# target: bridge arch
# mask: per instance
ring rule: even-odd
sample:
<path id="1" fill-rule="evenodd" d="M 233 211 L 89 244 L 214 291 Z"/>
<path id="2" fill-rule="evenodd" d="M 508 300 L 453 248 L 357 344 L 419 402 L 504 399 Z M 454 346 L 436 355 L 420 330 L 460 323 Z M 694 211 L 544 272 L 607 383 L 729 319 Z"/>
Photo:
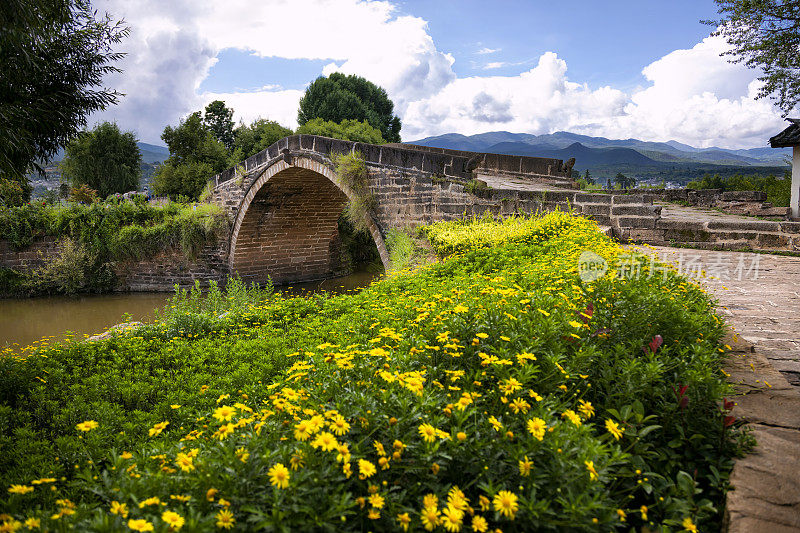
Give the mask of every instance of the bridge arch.
<path id="1" fill-rule="evenodd" d="M 341 259 L 341 242 L 338 231 L 338 219 L 348 201 L 354 198 L 354 192 L 343 183 L 322 157 L 298 156 L 278 159 L 263 170 L 250 186 L 239 207 L 231 234 L 228 259 L 230 272 L 249 282 L 265 282 L 268 278 L 277 284 L 322 279 L 344 274 L 344 265 Z M 389 267 L 389 257 L 382 234 L 371 216 L 367 215 L 367 225 L 385 268 Z"/>

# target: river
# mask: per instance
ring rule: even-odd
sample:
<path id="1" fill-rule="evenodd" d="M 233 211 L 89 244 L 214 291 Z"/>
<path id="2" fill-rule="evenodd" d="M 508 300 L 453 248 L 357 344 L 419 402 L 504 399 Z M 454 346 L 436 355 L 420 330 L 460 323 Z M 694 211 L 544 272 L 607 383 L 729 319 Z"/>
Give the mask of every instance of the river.
<path id="1" fill-rule="evenodd" d="M 126 320 L 125 315 L 130 317 L 126 319 L 147 322 L 154 318 L 156 310 L 162 308 L 172 293 L 138 293 L 134 292 L 97 295 L 59 296 L 22 299 L 0 299 L 0 349 L 7 346 L 16 352 L 22 347 L 43 342 L 64 340 L 70 331 L 79 340 L 85 335 L 99 333 L 111 326 Z M 313 282 L 301 283 L 286 287 L 276 287 L 277 291 L 288 296 L 303 296 L 324 291 L 338 294 L 363 288 L 380 275 L 360 271 L 346 277 Z"/>

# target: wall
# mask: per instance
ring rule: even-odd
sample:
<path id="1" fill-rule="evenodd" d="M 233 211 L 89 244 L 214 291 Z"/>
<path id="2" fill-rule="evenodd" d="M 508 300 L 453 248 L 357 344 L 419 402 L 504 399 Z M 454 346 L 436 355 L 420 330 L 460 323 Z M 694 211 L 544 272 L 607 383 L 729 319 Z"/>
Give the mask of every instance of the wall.
<path id="1" fill-rule="evenodd" d="M 767 201 L 766 193 L 759 191 L 730 191 L 724 192 L 720 189 L 705 189 L 701 190 L 685 189 L 644 189 L 635 191 L 653 196 L 662 201 L 671 202 L 677 202 L 696 207 L 714 208 L 730 214 L 753 216 L 774 217 L 788 217 L 789 207 L 775 207 Z"/>

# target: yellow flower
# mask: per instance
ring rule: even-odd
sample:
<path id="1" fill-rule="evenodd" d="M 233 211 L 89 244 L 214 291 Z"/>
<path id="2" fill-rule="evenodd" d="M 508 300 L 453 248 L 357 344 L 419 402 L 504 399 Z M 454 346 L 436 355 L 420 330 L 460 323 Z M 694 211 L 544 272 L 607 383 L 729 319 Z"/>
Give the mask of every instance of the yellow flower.
<path id="1" fill-rule="evenodd" d="M 640 508 L 640 510 L 642 518 L 643 521 L 647 521 L 648 517 L 647 516 L 648 508 L 646 505 L 642 505 Z"/>
<path id="2" fill-rule="evenodd" d="M 347 433 L 350 429 L 350 425 L 343 416 L 337 415 L 333 420 L 328 423 L 331 430 L 336 436 L 341 436 Z"/>
<path id="3" fill-rule="evenodd" d="M 473 515 L 471 527 L 474 532 L 479 533 L 485 533 L 488 529 L 488 523 L 486 519 L 479 515 Z"/>
<path id="4" fill-rule="evenodd" d="M 562 414 L 562 418 L 566 418 L 577 427 L 580 427 L 582 422 L 578 416 L 572 409 L 566 411 Z"/>
<path id="5" fill-rule="evenodd" d="M 590 402 L 579 400 L 579 411 L 584 415 L 587 420 L 593 416 L 594 412 L 594 408 Z"/>
<path id="6" fill-rule="evenodd" d="M 301 452 L 295 452 L 290 459 L 290 468 L 293 470 L 297 470 L 304 466 L 304 460 L 303 456 Z"/>
<path id="7" fill-rule="evenodd" d="M 524 459 L 519 461 L 519 470 L 521 475 L 526 477 L 530 475 L 530 472 L 533 464 L 526 455 Z"/>
<path id="8" fill-rule="evenodd" d="M 463 511 L 467 510 L 468 506 L 468 500 L 465 495 L 463 491 L 456 486 L 453 486 L 449 492 L 447 501 L 448 505 L 456 509 Z"/>
<path id="9" fill-rule="evenodd" d="M 372 520 L 376 520 L 380 518 L 380 511 L 376 509 L 373 508 L 368 511 L 367 516 L 368 518 Z"/>
<path id="10" fill-rule="evenodd" d="M 163 512 L 161 516 L 162 520 L 170 526 L 170 530 L 176 531 L 181 529 L 185 523 L 185 519 L 179 514 L 173 511 L 168 510 Z"/>
<path id="11" fill-rule="evenodd" d="M 377 493 L 370 495 L 368 499 L 370 504 L 376 509 L 380 509 L 385 505 L 385 500 L 380 494 Z"/>
<path id="12" fill-rule="evenodd" d="M 586 467 L 590 474 L 590 480 L 594 481 L 598 479 L 598 474 L 595 468 L 594 469 L 593 461 L 584 461 Z"/>
<path id="13" fill-rule="evenodd" d="M 160 505 L 161 501 L 158 497 L 152 497 L 146 499 L 139 504 L 139 508 L 143 508 L 147 506 L 156 505 Z"/>
<path id="14" fill-rule="evenodd" d="M 537 440 L 542 441 L 545 434 L 546 429 L 546 425 L 545 420 L 535 417 L 527 421 L 527 429 Z"/>
<path id="15" fill-rule="evenodd" d="M 193 457 L 186 454 L 187 453 L 179 452 L 176 457 L 175 463 L 180 467 L 182 471 L 187 472 L 194 470 L 196 468 L 193 464 Z"/>
<path id="16" fill-rule="evenodd" d="M 514 494 L 512 492 L 503 490 L 498 492 L 493 499 L 494 510 L 508 518 L 513 519 L 518 509 L 518 497 Z"/>
<path id="17" fill-rule="evenodd" d="M 404 531 L 408 531 L 409 526 L 411 521 L 410 515 L 406 512 L 407 513 L 398 514 L 396 519 L 399 524 Z"/>
<path id="18" fill-rule="evenodd" d="M 526 414 L 530 408 L 530 404 L 526 401 L 520 398 L 517 398 L 512 401 L 510 405 L 514 411 L 515 414 L 521 413 Z"/>
<path id="19" fill-rule="evenodd" d="M 130 459 L 134 456 L 129 452 L 125 451 L 121 454 L 120 453 L 120 458 L 124 460 Z"/>
<path id="20" fill-rule="evenodd" d="M 227 509 L 223 509 L 218 512 L 215 517 L 217 520 L 216 524 L 217 528 L 230 529 L 235 525 L 235 519 L 233 513 Z"/>
<path id="21" fill-rule="evenodd" d="M 128 514 L 128 509 L 126 503 L 121 503 L 115 500 L 116 501 L 112 501 L 110 511 L 113 514 L 119 515 L 123 518 L 127 518 Z"/>
<path id="22" fill-rule="evenodd" d="M 625 511 L 622 509 L 617 509 L 617 513 L 619 518 L 621 522 L 625 522 L 626 520 L 627 515 Z"/>
<path id="23" fill-rule="evenodd" d="M 453 312 L 456 313 L 465 313 L 469 311 L 469 307 L 459 304 L 454 307 Z"/>
<path id="24" fill-rule="evenodd" d="M 439 517 L 440 513 L 436 507 L 424 507 L 420 514 L 421 514 L 421 520 L 424 527 L 428 531 L 432 531 L 439 525 L 440 521 Z"/>
<path id="25" fill-rule="evenodd" d="M 420 434 L 423 438 L 425 442 L 430 443 L 434 443 L 437 433 L 436 429 L 431 425 L 427 423 L 424 423 L 419 426 L 418 430 Z"/>
<path id="26" fill-rule="evenodd" d="M 207 501 L 212 502 L 213 502 L 215 498 L 219 491 L 217 489 L 213 488 L 209 488 L 206 493 L 206 497 Z"/>
<path id="27" fill-rule="evenodd" d="M 169 421 L 166 421 L 155 424 L 152 428 L 149 429 L 149 435 L 150 437 L 157 436 L 169 425 Z"/>
<path id="28" fill-rule="evenodd" d="M 423 497 L 423 507 L 434 507 L 434 508 L 438 507 L 438 498 L 434 493 L 429 493 Z"/>
<path id="29" fill-rule="evenodd" d="M 130 519 L 127 524 L 130 529 L 134 531 L 145 532 L 150 531 L 154 531 L 153 524 L 144 519 Z"/>
<path id="30" fill-rule="evenodd" d="M 491 503 L 490 500 L 485 496 L 480 494 L 479 499 L 479 503 L 481 510 L 481 511 L 485 512 L 491 509 Z"/>
<path id="31" fill-rule="evenodd" d="M 18 530 L 23 526 L 22 522 L 14 519 L 10 516 L 6 514 L 0 514 L 0 532 L 14 532 Z"/>
<path id="32" fill-rule="evenodd" d="M 501 391 L 505 394 L 511 394 L 516 391 L 521 389 L 522 385 L 519 381 L 514 378 L 509 378 L 509 379 L 501 381 L 499 387 Z"/>
<path id="33" fill-rule="evenodd" d="M 236 425 L 232 423 L 228 423 L 220 426 L 218 430 L 213 435 L 217 437 L 221 440 L 223 440 L 228 436 L 232 434 L 235 431 Z"/>
<path id="34" fill-rule="evenodd" d="M 214 410 L 213 415 L 214 418 L 221 422 L 228 422 L 236 415 L 237 411 L 234 407 L 225 405 L 221 406 Z"/>
<path id="35" fill-rule="evenodd" d="M 288 488 L 290 476 L 289 470 L 281 463 L 277 463 L 275 466 L 271 467 L 268 473 L 272 485 L 280 489 Z"/>
<path id="36" fill-rule="evenodd" d="M 616 440 L 619 440 L 622 436 L 625 430 L 624 428 L 620 428 L 617 423 L 610 419 L 606 419 L 605 426 L 609 433 L 613 435 Z"/>
<path id="37" fill-rule="evenodd" d="M 87 432 L 98 427 L 99 423 L 93 420 L 89 420 L 78 424 L 76 426 L 77 429 L 84 432 Z"/>
<path id="38" fill-rule="evenodd" d="M 501 423 L 498 421 L 496 417 L 492 416 L 491 415 L 488 419 L 489 421 L 492 425 L 495 430 L 499 432 L 503 427 Z"/>
<path id="39" fill-rule="evenodd" d="M 697 528 L 690 517 L 683 518 L 682 525 L 684 529 L 684 530 L 689 531 L 693 533 L 697 533 Z"/>
<path id="40" fill-rule="evenodd" d="M 315 448 L 320 448 L 324 451 L 330 451 L 338 448 L 339 444 L 333 434 L 326 432 L 321 432 L 317 437 L 311 444 Z"/>
<path id="41" fill-rule="evenodd" d="M 358 460 L 359 470 L 359 478 L 363 480 L 368 478 L 375 474 L 377 470 L 374 464 L 367 460 L 360 459 Z"/>
<path id="42" fill-rule="evenodd" d="M 8 493 L 13 494 L 25 494 L 34 491 L 34 487 L 26 485 L 12 484 L 8 489 Z"/>
<path id="43" fill-rule="evenodd" d="M 441 522 L 447 531 L 454 532 L 460 531 L 462 524 L 464 512 L 451 506 L 448 506 L 442 511 Z"/>
<path id="44" fill-rule="evenodd" d="M 296 440 L 302 441 L 306 441 L 313 433 L 312 427 L 313 428 L 312 424 L 310 420 L 302 420 L 294 426 L 294 436 Z"/>
<path id="45" fill-rule="evenodd" d="M 27 519 L 26 520 L 24 524 L 29 530 L 37 529 L 41 527 L 41 523 L 40 519 L 31 517 Z"/>
<path id="46" fill-rule="evenodd" d="M 462 441 L 466 440 L 467 436 L 466 433 L 462 432 L 458 432 L 456 436 L 457 440 Z"/>

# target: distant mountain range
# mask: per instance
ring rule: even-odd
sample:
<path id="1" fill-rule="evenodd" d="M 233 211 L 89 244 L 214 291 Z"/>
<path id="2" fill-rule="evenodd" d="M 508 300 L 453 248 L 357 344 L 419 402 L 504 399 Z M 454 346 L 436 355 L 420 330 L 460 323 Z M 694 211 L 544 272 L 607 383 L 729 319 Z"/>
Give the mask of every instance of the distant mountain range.
<path id="1" fill-rule="evenodd" d="M 588 169 L 591 175 L 597 177 L 612 177 L 621 172 L 641 178 L 656 178 L 680 181 L 696 178 L 706 173 L 716 173 L 730 175 L 738 172 L 748 174 L 782 174 L 789 166 L 786 158 L 790 155 L 790 149 L 773 149 L 769 147 L 747 149 L 697 148 L 676 141 L 652 142 L 633 139 L 617 140 L 563 132 L 540 135 L 512 133 L 499 131 L 468 136 L 452 133 L 412 141 L 411 144 L 460 150 L 553 158 L 567 160 L 574 157 L 576 161 L 575 169 L 582 173 Z"/>

